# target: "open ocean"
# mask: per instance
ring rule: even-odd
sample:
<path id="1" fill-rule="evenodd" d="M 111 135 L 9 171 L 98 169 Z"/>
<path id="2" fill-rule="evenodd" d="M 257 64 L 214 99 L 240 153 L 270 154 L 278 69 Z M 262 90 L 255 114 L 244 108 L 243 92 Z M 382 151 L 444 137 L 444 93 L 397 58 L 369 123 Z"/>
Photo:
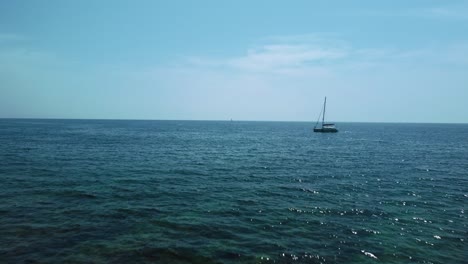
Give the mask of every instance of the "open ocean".
<path id="1" fill-rule="evenodd" d="M 468 263 L 468 124 L 416 124 L 338 123 L 339 134 L 312 133 L 313 123 L 297 122 L 139 121 L 0 119 L 0 263 L 329 263 Z"/>

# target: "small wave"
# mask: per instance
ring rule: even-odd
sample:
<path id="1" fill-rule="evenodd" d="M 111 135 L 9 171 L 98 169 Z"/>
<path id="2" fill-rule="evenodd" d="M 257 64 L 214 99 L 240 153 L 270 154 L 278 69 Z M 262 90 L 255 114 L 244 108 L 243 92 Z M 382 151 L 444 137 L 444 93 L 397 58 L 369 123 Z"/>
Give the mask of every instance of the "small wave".
<path id="1" fill-rule="evenodd" d="M 431 172 L 447 172 L 448 170 L 441 169 L 425 165 L 421 165 L 419 166 L 415 166 L 414 169 L 418 171 Z"/>
<path id="2" fill-rule="evenodd" d="M 76 198 L 87 199 L 97 199 L 98 197 L 97 195 L 90 193 L 82 191 L 76 190 L 65 190 L 61 191 L 55 192 L 56 195 L 64 197 Z"/>
<path id="3" fill-rule="evenodd" d="M 372 253 L 362 250 L 361 251 L 362 253 L 367 256 L 375 259 L 377 259 L 379 258 Z"/>
<path id="4" fill-rule="evenodd" d="M 242 205 L 253 205 L 257 204 L 257 201 L 256 201 L 252 199 L 238 199 L 237 202 Z"/>
<path id="5" fill-rule="evenodd" d="M 159 209 L 155 208 L 141 208 L 137 207 L 135 208 L 119 208 L 115 209 L 116 212 L 120 214 L 122 214 L 126 216 L 146 216 L 156 214 L 162 213 L 161 212 Z"/>
<path id="6" fill-rule="evenodd" d="M 151 221 L 152 225 L 162 228 L 167 228 L 168 230 L 172 230 L 178 232 L 190 233 L 190 234 L 194 235 L 196 234 L 206 239 L 234 239 L 236 235 L 227 229 L 220 225 L 216 224 L 195 224 L 179 222 L 161 219 Z"/>
<path id="7" fill-rule="evenodd" d="M 216 260 L 204 255 L 193 249 L 189 248 L 171 248 L 149 247 L 143 247 L 145 248 L 136 249 L 124 252 L 119 253 L 113 257 L 113 262 L 131 263 L 134 262 L 143 262 L 172 263 L 218 263 Z"/>
<path id="8" fill-rule="evenodd" d="M 319 194 L 319 192 L 318 191 L 306 188 L 302 188 L 302 191 L 311 193 L 315 194 Z"/>
<path id="9" fill-rule="evenodd" d="M 190 175 L 203 176 L 207 176 L 207 174 L 199 171 L 187 169 L 174 169 L 176 170 L 171 170 L 170 172 L 175 174 L 182 175 Z"/>

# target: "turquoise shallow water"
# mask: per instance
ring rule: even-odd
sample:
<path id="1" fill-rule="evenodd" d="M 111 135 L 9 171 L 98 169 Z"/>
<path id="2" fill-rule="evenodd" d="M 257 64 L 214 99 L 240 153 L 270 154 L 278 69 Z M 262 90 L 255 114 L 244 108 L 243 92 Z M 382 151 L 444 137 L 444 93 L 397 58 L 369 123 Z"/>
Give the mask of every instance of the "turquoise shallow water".
<path id="1" fill-rule="evenodd" d="M 0 263 L 61 263 L 65 262 L 102 263 L 158 262 L 165 263 L 467 263 L 468 241 L 468 125 L 408 124 L 373 124 L 341 123 L 337 134 L 311 133 L 313 123 L 263 122 L 142 121 L 53 120 L 0 119 Z"/>

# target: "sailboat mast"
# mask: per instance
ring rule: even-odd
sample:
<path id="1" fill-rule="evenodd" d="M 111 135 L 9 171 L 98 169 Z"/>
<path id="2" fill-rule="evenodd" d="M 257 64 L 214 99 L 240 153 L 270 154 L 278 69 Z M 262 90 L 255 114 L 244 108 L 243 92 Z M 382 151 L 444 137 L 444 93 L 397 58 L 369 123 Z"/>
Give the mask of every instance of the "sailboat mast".
<path id="1" fill-rule="evenodd" d="M 326 96 L 325 98 L 324 105 L 323 113 L 322 124 L 322 128 L 324 123 L 325 117 L 326 103 Z"/>

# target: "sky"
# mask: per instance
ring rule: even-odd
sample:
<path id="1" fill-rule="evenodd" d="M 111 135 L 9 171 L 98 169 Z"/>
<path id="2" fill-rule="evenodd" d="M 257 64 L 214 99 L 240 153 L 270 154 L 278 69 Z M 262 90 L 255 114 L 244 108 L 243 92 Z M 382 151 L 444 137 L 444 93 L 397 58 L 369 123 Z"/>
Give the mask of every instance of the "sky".
<path id="1" fill-rule="evenodd" d="M 434 1 L 428 0 L 398 1 L 336 1 L 294 0 L 290 1 L 238 0 L 234 1 L 206 0 L 195 1 L 168 0 L 108 1 L 18 0 L 14 1 L 0 0 L 0 118 L 152 119 L 179 120 L 227 120 L 316 121 L 324 100 L 327 95 L 327 120 L 341 122 L 399 122 L 468 123 L 468 1 Z"/>

